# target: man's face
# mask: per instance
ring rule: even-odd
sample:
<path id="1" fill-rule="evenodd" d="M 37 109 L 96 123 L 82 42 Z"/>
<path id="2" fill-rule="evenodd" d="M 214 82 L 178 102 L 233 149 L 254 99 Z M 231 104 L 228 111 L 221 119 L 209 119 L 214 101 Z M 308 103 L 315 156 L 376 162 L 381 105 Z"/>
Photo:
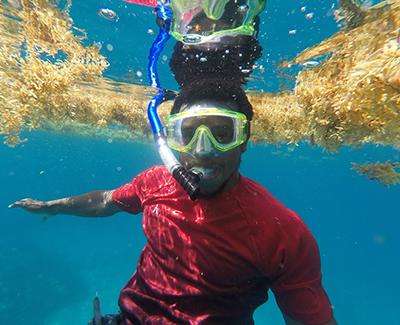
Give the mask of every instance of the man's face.
<path id="1" fill-rule="evenodd" d="M 246 145 L 245 143 L 233 149 L 223 152 L 213 147 L 213 146 L 206 136 L 200 138 L 190 152 L 186 152 L 180 153 L 180 161 L 185 168 L 193 172 L 201 174 L 200 191 L 202 195 L 211 195 L 218 191 L 232 177 L 237 174 L 240 165 L 242 153 L 246 150 Z M 238 108 L 232 104 L 221 103 L 213 101 L 206 103 L 217 107 L 234 111 L 238 111 Z M 197 103 L 187 109 L 183 109 L 180 111 L 189 111 L 190 109 L 198 107 Z M 200 105 L 203 103 L 198 103 Z"/>

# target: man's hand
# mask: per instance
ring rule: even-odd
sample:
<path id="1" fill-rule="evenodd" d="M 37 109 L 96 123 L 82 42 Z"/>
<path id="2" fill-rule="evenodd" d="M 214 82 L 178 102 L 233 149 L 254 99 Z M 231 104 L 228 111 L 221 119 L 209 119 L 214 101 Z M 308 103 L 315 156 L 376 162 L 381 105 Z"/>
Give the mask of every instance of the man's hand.
<path id="1" fill-rule="evenodd" d="M 8 206 L 8 208 L 15 208 L 19 207 L 24 209 L 29 212 L 33 213 L 40 214 L 54 215 L 55 213 L 52 211 L 51 206 L 48 202 L 44 201 L 35 200 L 30 198 L 26 198 L 21 200 L 20 200 L 13 203 Z"/>

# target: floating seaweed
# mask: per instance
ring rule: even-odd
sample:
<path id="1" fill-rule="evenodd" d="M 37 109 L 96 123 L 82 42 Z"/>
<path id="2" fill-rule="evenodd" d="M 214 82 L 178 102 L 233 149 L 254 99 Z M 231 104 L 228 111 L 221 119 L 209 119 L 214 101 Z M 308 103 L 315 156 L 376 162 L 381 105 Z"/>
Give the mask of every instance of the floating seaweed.
<path id="1" fill-rule="evenodd" d="M 362 164 L 352 163 L 352 168 L 362 175 L 368 176 L 368 179 L 377 181 L 388 187 L 391 186 L 400 184 L 400 162 L 394 162 L 388 161 L 385 163 L 372 163 L 366 162 L 368 163 Z"/>
<path id="2" fill-rule="evenodd" d="M 151 90 L 146 87 L 122 83 L 118 85 L 102 76 L 109 63 L 100 53 L 97 46 L 82 46 L 85 32 L 73 25 L 68 13 L 69 5 L 62 9 L 58 8 L 55 1 L 41 0 L 16 0 L 12 2 L 0 2 L 0 131 L 8 145 L 16 145 L 20 142 L 19 135 L 22 130 L 42 129 L 90 135 L 96 134 L 142 140 L 149 134 L 146 109 Z M 298 74 L 295 91 L 275 94 L 261 93 L 248 94 L 255 112 L 252 130 L 252 141 L 267 143 L 284 143 L 295 144 L 304 140 L 332 151 L 344 145 L 359 147 L 368 142 L 400 147 L 400 49 L 399 42 L 400 18 L 400 0 L 394 0 L 369 8 L 352 7 L 348 1 L 343 1 L 342 11 L 338 16 L 344 16 L 346 25 L 342 30 L 330 38 L 300 54 L 289 64 L 304 64 L 326 54 L 328 58 L 317 66 L 305 69 Z M 163 116 L 167 114 L 171 103 L 165 103 L 160 109 Z"/>
<path id="3" fill-rule="evenodd" d="M 88 107 L 84 105 L 75 110 L 77 104 L 84 99 L 81 82 L 91 82 L 97 84 L 104 83 L 102 74 L 109 64 L 98 52 L 96 47 L 85 47 L 80 43 L 85 37 L 85 33 L 72 26 L 71 21 L 68 16 L 68 8 L 60 10 L 52 3 L 48 1 L 33 1 L 22 0 L 20 9 L 16 9 L 12 6 L 0 4 L 0 89 L 0 133 L 4 134 L 5 142 L 10 145 L 15 145 L 19 143 L 19 133 L 25 128 L 32 129 L 41 128 L 47 120 L 62 125 L 67 118 L 76 116 L 81 122 L 85 121 L 89 124 L 98 124 L 104 112 L 95 111 L 96 107 Z"/>
<path id="4" fill-rule="evenodd" d="M 346 25 L 346 29 L 354 29 L 362 24 L 367 14 L 367 12 L 361 8 L 361 1 L 344 0 L 339 1 L 340 9 L 335 12 L 335 16 L 337 21 L 344 20 Z"/>
<path id="5" fill-rule="evenodd" d="M 320 66 L 310 69 L 305 69 L 299 73 L 295 90 L 296 101 L 304 111 L 308 125 L 306 130 L 316 144 L 333 151 L 344 145 L 359 147 L 366 143 L 400 146 L 400 44 L 398 39 L 400 27 L 400 0 L 385 2 L 367 9 L 360 9 L 349 1 L 342 1 L 342 6 L 340 13 L 345 19 L 347 26 L 342 30 L 330 38 L 315 46 L 306 50 L 291 61 L 286 63 L 285 66 L 300 64 L 324 55 L 331 54 Z"/>

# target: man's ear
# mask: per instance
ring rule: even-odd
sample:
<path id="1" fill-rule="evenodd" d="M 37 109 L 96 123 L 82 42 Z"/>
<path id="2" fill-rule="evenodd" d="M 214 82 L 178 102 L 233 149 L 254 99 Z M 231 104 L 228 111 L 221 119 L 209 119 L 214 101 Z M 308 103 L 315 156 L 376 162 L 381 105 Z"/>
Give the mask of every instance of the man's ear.
<path id="1" fill-rule="evenodd" d="M 240 146 L 241 152 L 242 153 L 244 153 L 247 149 L 247 141 Z"/>

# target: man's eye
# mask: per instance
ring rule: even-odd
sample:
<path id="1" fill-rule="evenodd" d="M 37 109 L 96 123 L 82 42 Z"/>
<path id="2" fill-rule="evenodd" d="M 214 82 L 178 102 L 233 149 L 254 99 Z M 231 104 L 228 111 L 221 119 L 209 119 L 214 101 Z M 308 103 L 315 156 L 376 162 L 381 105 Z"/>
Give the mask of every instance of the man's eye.
<path id="1" fill-rule="evenodd" d="M 189 142 L 192 139 L 196 129 L 197 128 L 187 127 L 182 130 L 183 140 L 184 138 L 185 142 Z"/>
<path id="2" fill-rule="evenodd" d="M 213 134 L 217 141 L 222 143 L 227 142 L 228 142 L 231 140 L 232 134 L 231 129 L 225 126 L 223 127 L 219 127 L 213 130 Z"/>

